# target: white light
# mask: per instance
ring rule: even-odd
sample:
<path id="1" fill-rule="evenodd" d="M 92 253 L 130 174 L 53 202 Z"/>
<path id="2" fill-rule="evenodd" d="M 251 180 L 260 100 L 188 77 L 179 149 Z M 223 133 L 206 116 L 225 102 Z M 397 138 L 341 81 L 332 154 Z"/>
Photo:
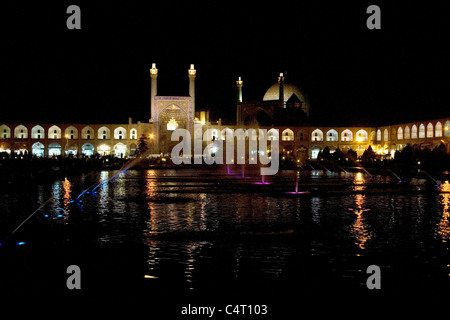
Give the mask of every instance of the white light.
<path id="1" fill-rule="evenodd" d="M 167 130 L 172 131 L 178 128 L 178 124 L 174 118 L 171 118 L 167 124 Z"/>

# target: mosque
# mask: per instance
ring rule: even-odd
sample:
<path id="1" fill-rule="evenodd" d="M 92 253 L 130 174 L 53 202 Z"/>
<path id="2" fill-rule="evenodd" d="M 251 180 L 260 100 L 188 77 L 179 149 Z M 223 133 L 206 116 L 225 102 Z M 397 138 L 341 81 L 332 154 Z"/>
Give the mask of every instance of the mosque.
<path id="1" fill-rule="evenodd" d="M 352 148 L 360 157 L 369 146 L 382 157 L 393 157 L 395 151 L 403 149 L 407 144 L 430 149 L 444 143 L 450 153 L 450 118 L 445 118 L 377 127 L 358 126 L 354 127 L 332 126 L 322 126 L 318 123 L 310 123 L 309 115 L 310 109 L 308 97 L 293 84 L 286 81 L 284 75 L 280 74 L 277 81 L 268 89 L 260 101 L 242 101 L 243 80 L 239 77 L 237 83 L 236 125 L 222 125 L 221 120 L 211 123 L 208 110 L 196 110 L 195 99 L 195 86 L 196 70 L 192 63 L 188 70 L 189 96 L 158 96 L 157 91 L 158 70 L 154 62 L 150 70 L 151 86 L 150 111 L 151 117 L 148 122 L 133 122 L 130 117 L 128 123 L 118 124 L 69 124 L 47 123 L 0 123 L 0 152 L 30 154 L 40 157 L 66 155 L 112 155 L 118 157 L 131 157 L 135 155 L 139 144 L 139 139 L 146 141 L 153 156 L 161 156 L 169 154 L 172 147 L 179 142 L 171 142 L 171 132 L 179 127 L 193 132 L 194 124 L 201 124 L 203 132 L 210 129 L 209 140 L 225 139 L 227 130 L 255 128 L 267 129 L 270 136 L 271 130 L 279 130 L 280 156 L 303 162 L 309 159 L 316 159 L 320 151 L 327 147 L 331 153 L 339 148 L 344 153 Z"/>

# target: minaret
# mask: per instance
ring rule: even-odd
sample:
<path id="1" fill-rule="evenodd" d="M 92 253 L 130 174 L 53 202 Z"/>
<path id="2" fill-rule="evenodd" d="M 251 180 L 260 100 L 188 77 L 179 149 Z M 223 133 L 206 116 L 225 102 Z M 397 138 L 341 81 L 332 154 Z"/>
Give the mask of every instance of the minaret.
<path id="1" fill-rule="evenodd" d="M 243 80 L 242 82 L 241 77 L 239 77 L 237 81 L 236 81 L 238 93 L 238 97 L 237 98 L 238 102 L 242 102 L 242 94 Z"/>
<path id="2" fill-rule="evenodd" d="M 196 71 L 194 67 L 194 64 L 191 64 L 190 67 L 189 71 L 188 69 L 189 83 L 189 96 L 191 97 L 192 101 L 192 115 L 190 115 L 191 119 L 190 120 L 192 124 L 195 118 L 195 83 Z"/>
<path id="3" fill-rule="evenodd" d="M 284 99 L 284 78 L 283 73 L 280 73 L 279 78 L 278 76 L 279 90 L 279 107 L 281 108 L 285 108 Z"/>
<path id="4" fill-rule="evenodd" d="M 239 104 L 240 103 L 243 101 L 242 96 L 242 92 L 243 82 L 241 79 L 241 77 L 240 76 L 236 82 L 237 88 L 237 100 L 236 119 L 236 125 L 240 125 L 241 107 Z"/>
<path id="5" fill-rule="evenodd" d="M 150 69 L 151 83 L 151 119 L 153 119 L 153 121 L 157 121 L 157 113 L 155 107 L 155 98 L 157 94 L 157 82 L 158 70 L 156 67 L 156 63 L 152 63 L 152 68 Z"/>

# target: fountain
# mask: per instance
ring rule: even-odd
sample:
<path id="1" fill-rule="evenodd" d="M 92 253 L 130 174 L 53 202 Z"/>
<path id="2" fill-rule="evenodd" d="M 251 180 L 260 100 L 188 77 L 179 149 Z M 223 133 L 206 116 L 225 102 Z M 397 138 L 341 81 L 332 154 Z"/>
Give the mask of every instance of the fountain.
<path id="1" fill-rule="evenodd" d="M 390 169 L 387 170 L 394 175 L 399 181 L 399 183 L 402 183 L 406 181 L 404 181 L 396 174 Z"/>
<path id="2" fill-rule="evenodd" d="M 265 176 L 263 175 L 261 175 L 261 181 L 259 182 L 254 182 L 254 184 L 262 185 L 266 185 L 270 184 L 270 182 L 266 182 L 265 180 Z"/>
<path id="3" fill-rule="evenodd" d="M 295 187 L 295 191 L 293 192 L 285 192 L 285 194 L 296 195 L 300 195 L 309 194 L 309 192 L 307 191 L 300 191 L 299 193 L 298 189 L 299 183 L 300 171 L 297 171 L 296 174 Z"/>
<path id="4" fill-rule="evenodd" d="M 440 183 L 429 174 L 425 171 L 421 169 L 420 168 L 420 172 L 424 173 L 427 176 L 435 183 L 435 186 L 440 186 Z"/>

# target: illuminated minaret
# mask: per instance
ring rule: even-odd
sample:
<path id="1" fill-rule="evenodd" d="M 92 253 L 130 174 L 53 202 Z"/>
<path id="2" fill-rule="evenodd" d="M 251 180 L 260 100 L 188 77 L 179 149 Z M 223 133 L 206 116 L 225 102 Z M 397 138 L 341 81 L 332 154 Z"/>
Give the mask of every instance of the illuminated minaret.
<path id="1" fill-rule="evenodd" d="M 281 108 L 285 108 L 284 99 L 284 78 L 283 73 L 280 73 L 279 78 L 278 76 L 279 90 L 279 107 Z"/>
<path id="2" fill-rule="evenodd" d="M 195 83 L 196 71 L 194 67 L 194 64 L 191 64 L 190 67 L 189 71 L 188 69 L 189 83 L 189 96 L 191 97 L 192 101 L 192 109 L 191 107 L 192 112 L 191 119 L 190 118 L 191 123 L 193 123 L 195 115 Z"/>
<path id="3" fill-rule="evenodd" d="M 240 76 L 236 82 L 237 88 L 237 101 L 236 120 L 236 124 L 239 125 L 240 123 L 241 106 L 238 104 L 241 103 L 243 101 L 242 96 L 242 92 L 243 82 L 241 79 L 241 77 Z"/>
<path id="4" fill-rule="evenodd" d="M 239 77 L 237 81 L 236 80 L 238 94 L 237 98 L 238 102 L 242 102 L 242 94 L 243 80 L 242 82 L 241 77 Z"/>
<path id="5" fill-rule="evenodd" d="M 157 82 L 158 70 L 156 67 L 156 63 L 152 63 L 152 68 L 150 69 L 151 83 L 151 117 L 153 121 L 157 121 L 156 116 L 157 118 L 157 113 L 155 107 L 155 98 L 157 94 Z"/>

